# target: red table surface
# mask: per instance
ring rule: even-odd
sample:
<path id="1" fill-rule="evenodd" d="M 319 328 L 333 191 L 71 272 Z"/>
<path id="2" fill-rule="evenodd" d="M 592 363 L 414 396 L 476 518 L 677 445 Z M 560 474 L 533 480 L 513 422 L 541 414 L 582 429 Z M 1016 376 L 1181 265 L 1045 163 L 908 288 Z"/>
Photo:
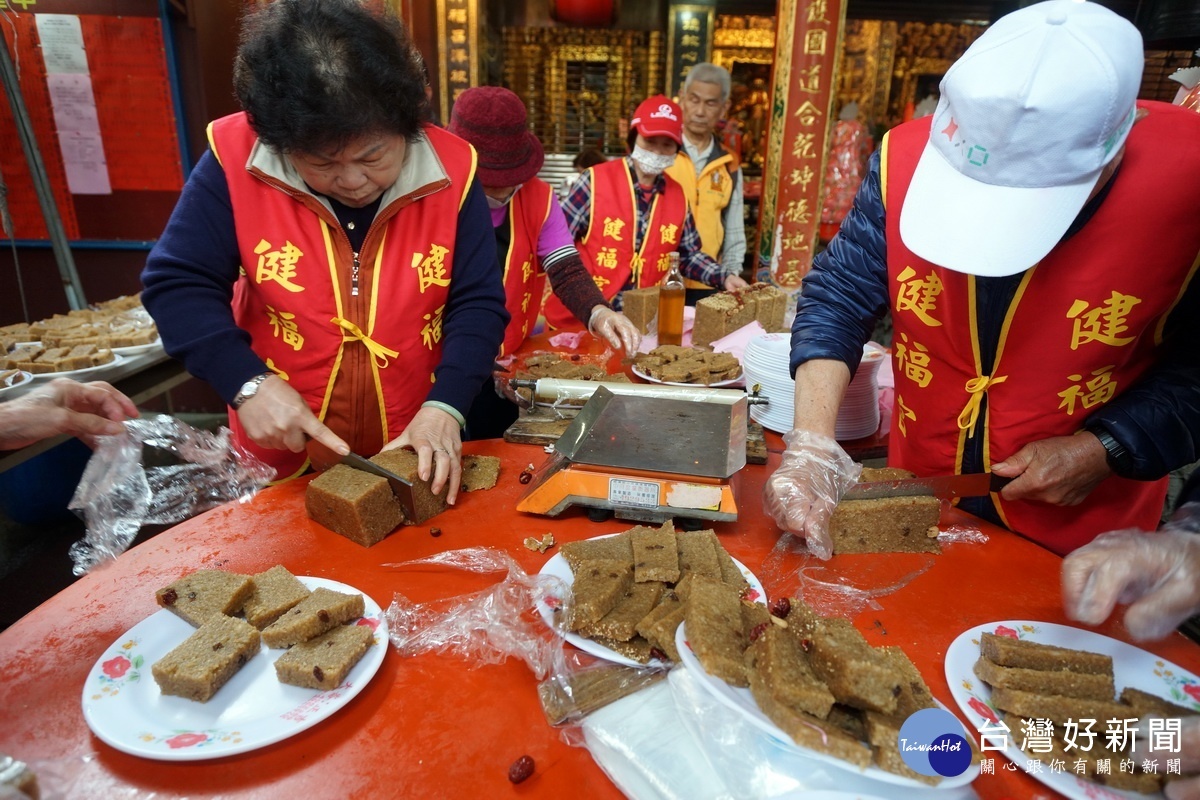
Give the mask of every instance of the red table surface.
<path id="1" fill-rule="evenodd" d="M 542 717 L 533 673 L 517 660 L 474 669 L 451 654 L 404 658 L 390 646 L 380 670 L 361 694 L 323 723 L 280 743 L 213 762 L 159 762 L 123 754 L 96 739 L 85 724 L 80 702 L 83 683 L 96 659 L 123 633 L 155 611 L 154 590 L 199 567 L 254 573 L 280 563 L 296 574 L 330 578 L 359 588 L 386 609 L 396 591 L 419 603 L 478 590 L 501 579 L 446 570 L 392 570 L 381 565 L 480 544 L 508 551 L 528 572 L 536 572 L 549 557 L 523 548 L 523 538 L 551 531 L 560 542 L 625 530 L 632 524 L 618 519 L 592 524 L 577 508 L 556 519 L 524 515 L 513 510 L 523 488 L 517 477 L 526 464 L 544 459 L 541 448 L 494 441 L 467 443 L 467 452 L 500 456 L 503 466 L 496 488 L 462 495 L 458 505 L 434 520 L 442 535 L 431 537 L 428 524 L 404 529 L 366 549 L 309 521 L 304 511 L 305 478 L 264 490 L 249 503 L 224 505 L 165 531 L 70 586 L 0 634 L 4 665 L 0 691 L 0 751 L 34 763 L 58 762 L 42 779 L 54 791 L 54 774 L 78 775 L 70 796 L 188 796 L 341 798 L 346 797 L 621 797 L 585 750 L 567 745 Z M 952 544 L 941 555 L 883 554 L 838 556 L 824 568 L 864 586 L 885 586 L 931 562 L 931 567 L 853 619 L 870 643 L 900 645 L 918 666 L 937 698 L 955 709 L 942 667 L 946 648 L 963 629 L 997 619 L 1032 619 L 1066 624 L 1059 600 L 1059 557 L 1023 539 L 950 510 L 942 523 L 976 524 L 990 535 L 985 544 Z M 761 486 L 779 458 L 774 452 L 767 466 L 748 466 L 733 478 L 741 519 L 715 526 L 726 549 L 762 577 L 770 596 L 796 592 L 798 559 L 775 571 L 764 564 L 779 535 L 761 511 Z M 1026 798 L 1052 795 L 1025 774 L 1003 771 L 1004 758 L 996 756 L 996 775 L 981 776 L 973 785 L 983 798 Z M 1200 671 L 1200 648 L 1178 635 L 1145 648 L 1192 671 Z M 506 781 L 509 764 L 526 753 L 537 761 L 536 776 L 517 787 Z M 1109 623 L 1100 632 L 1128 640 L 1118 624 Z"/>

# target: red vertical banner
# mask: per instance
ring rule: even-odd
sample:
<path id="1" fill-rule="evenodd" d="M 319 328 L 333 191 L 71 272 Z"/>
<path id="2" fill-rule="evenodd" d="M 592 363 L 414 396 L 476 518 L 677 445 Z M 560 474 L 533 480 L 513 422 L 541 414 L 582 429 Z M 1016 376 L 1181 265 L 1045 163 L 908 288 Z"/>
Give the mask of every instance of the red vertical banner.
<path id="1" fill-rule="evenodd" d="M 760 217 L 760 262 L 766 266 L 759 273 L 790 293 L 797 291 L 811 265 L 820 222 L 822 175 L 832 128 L 834 95 L 845 21 L 845 0 L 779 0 L 772 101 Z"/>

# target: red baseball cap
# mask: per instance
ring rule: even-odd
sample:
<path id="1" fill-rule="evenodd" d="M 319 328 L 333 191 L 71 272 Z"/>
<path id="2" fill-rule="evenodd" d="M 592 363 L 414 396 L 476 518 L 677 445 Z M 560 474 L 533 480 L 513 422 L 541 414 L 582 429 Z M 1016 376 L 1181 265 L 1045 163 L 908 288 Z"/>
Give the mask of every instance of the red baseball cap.
<path id="1" fill-rule="evenodd" d="M 629 124 L 644 138 L 659 135 L 667 136 L 682 147 L 682 112 L 680 106 L 662 94 L 645 99 L 637 108 Z"/>

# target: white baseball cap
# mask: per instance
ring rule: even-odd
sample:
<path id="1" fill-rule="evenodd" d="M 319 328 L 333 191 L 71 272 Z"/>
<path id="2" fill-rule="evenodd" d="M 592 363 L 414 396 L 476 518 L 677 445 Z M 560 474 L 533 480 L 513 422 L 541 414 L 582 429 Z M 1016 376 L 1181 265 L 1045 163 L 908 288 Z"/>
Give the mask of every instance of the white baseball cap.
<path id="1" fill-rule="evenodd" d="M 1048 0 L 1005 15 L 988 28 L 949 69 L 940 85 L 941 94 L 928 138 L 900 213 L 900 233 L 905 246 L 924 259 L 955 271 L 984 276 L 1008 276 L 1032 267 L 1054 248 L 1080 211 L 1105 167 L 1119 152 L 1134 121 L 1144 61 L 1141 36 L 1130 22 L 1096 3 L 1079 0 Z"/>

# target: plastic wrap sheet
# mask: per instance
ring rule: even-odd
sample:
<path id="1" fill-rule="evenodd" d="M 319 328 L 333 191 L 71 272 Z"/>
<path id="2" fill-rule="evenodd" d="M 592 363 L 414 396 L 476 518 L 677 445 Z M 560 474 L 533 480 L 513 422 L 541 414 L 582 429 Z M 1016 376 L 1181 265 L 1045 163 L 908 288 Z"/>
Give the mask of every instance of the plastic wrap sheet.
<path id="1" fill-rule="evenodd" d="M 125 552 L 142 525 L 174 523 L 232 500 L 247 501 L 274 477 L 275 471 L 233 443 L 229 429 L 223 428 L 215 433 L 194 428 L 174 418 L 164 415 L 127 421 L 122 435 L 101 437 L 68 507 L 87 522 L 85 538 L 70 548 L 76 576 Z M 165 466 L 144 466 L 144 449 L 148 446 L 164 452 L 176 463 Z"/>
<path id="2" fill-rule="evenodd" d="M 461 570 L 478 574 L 505 573 L 503 580 L 481 591 L 418 605 L 398 592 L 386 612 L 391 642 L 403 656 L 412 656 L 430 652 L 454 655 L 466 661 L 471 668 L 500 663 L 511 657 L 522 659 L 539 680 L 538 694 L 550 725 L 571 725 L 596 710 L 662 678 L 663 670 L 651 667 L 637 668 L 611 663 L 566 646 L 562 638 L 545 624 L 537 609 L 538 603 L 554 604 L 571 595 L 559 577 L 527 574 L 507 553 L 491 548 L 476 547 L 445 552 L 425 558 L 382 566 L 399 570 L 429 567 Z M 568 606 L 560 605 L 560 620 L 568 614 Z"/>

